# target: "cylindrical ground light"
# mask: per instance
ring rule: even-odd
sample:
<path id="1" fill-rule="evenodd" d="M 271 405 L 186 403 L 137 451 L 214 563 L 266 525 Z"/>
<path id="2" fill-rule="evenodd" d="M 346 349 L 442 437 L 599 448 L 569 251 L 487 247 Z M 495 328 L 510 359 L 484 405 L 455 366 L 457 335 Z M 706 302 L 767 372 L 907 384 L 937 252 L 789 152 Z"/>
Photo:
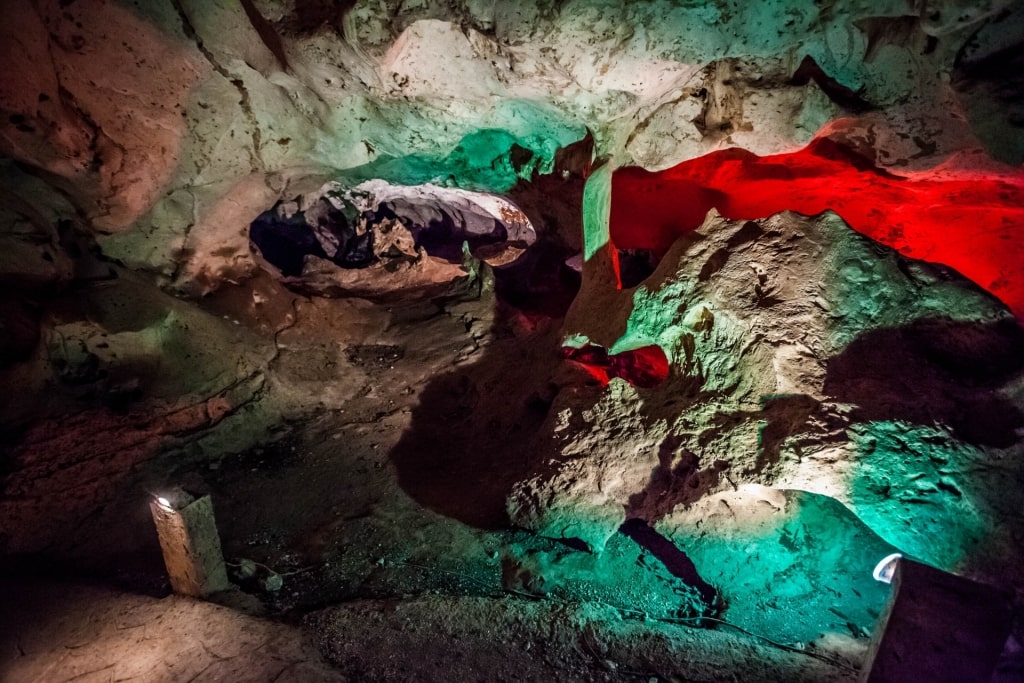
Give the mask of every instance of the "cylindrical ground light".
<path id="1" fill-rule="evenodd" d="M 156 497 L 150 504 L 171 586 L 175 593 L 197 597 L 204 597 L 230 588 L 228 580 L 219 537 L 216 526 L 211 498 L 207 495 L 196 499 L 182 490 L 178 489 Z"/>

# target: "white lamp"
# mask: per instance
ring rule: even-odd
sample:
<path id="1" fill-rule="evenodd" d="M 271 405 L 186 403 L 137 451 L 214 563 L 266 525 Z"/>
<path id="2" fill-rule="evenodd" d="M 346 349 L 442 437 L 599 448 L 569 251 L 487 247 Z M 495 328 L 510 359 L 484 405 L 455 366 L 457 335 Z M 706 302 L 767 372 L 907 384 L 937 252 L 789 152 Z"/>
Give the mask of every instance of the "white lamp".
<path id="1" fill-rule="evenodd" d="M 875 580 L 883 583 L 890 584 L 893 578 L 898 561 L 903 557 L 901 553 L 892 553 L 878 562 L 873 571 L 872 575 Z"/>

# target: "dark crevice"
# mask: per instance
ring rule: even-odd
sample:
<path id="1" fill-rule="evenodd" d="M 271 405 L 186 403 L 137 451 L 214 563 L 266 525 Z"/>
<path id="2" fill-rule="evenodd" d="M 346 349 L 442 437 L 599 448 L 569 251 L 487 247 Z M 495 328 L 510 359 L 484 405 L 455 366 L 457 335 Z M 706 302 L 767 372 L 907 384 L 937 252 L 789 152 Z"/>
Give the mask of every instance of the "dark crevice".
<path id="1" fill-rule="evenodd" d="M 229 80 L 232 79 L 227 71 L 217 60 L 212 53 L 206 47 L 202 39 L 198 34 L 180 0 L 170 0 L 178 15 L 182 25 L 182 29 L 186 36 L 192 40 L 200 51 L 218 74 Z"/>
<path id="2" fill-rule="evenodd" d="M 514 263 L 494 268 L 496 294 L 499 300 L 522 311 L 542 314 L 549 317 L 563 317 L 579 291 L 581 280 L 580 274 L 565 264 L 567 255 L 566 250 L 546 238 L 529 247 Z"/>
<path id="3" fill-rule="evenodd" d="M 698 275 L 698 282 L 705 282 L 722 269 L 728 261 L 733 249 L 729 247 L 722 247 L 709 256 L 703 265 Z"/>
<path id="4" fill-rule="evenodd" d="M 791 84 L 800 86 L 805 85 L 812 81 L 836 104 L 844 109 L 853 113 L 862 113 L 875 109 L 872 105 L 861 97 L 858 93 L 827 74 L 810 55 L 804 57 L 796 72 L 792 75 Z"/>
<path id="5" fill-rule="evenodd" d="M 655 271 L 660 261 L 660 256 L 653 251 L 646 249 L 626 249 L 617 251 L 620 284 L 623 289 L 630 289 L 639 285 Z"/>
<path id="6" fill-rule="evenodd" d="M 693 561 L 671 541 L 659 533 L 644 521 L 639 519 L 632 519 L 626 521 L 620 528 L 620 532 L 634 541 L 662 563 L 670 573 L 698 591 L 704 603 L 710 607 L 719 603 L 717 590 L 700 576 Z"/>
<path id="7" fill-rule="evenodd" d="M 308 35 L 316 32 L 325 26 L 339 33 L 345 16 L 356 4 L 356 0 L 295 0 L 292 12 L 277 24 L 285 31 L 299 35 Z"/>
<path id="8" fill-rule="evenodd" d="M 251 135 L 252 149 L 249 153 L 253 171 L 265 171 L 265 165 L 262 158 L 262 133 L 251 104 L 250 95 L 241 78 L 230 79 L 231 84 L 237 89 L 240 95 L 239 104 L 251 127 Z"/>
<path id="9" fill-rule="evenodd" d="M 242 79 L 232 77 L 228 71 L 207 47 L 195 28 L 180 0 L 170 0 L 178 15 L 185 35 L 193 41 L 200 52 L 216 72 L 234 86 L 239 93 L 240 97 L 239 104 L 250 126 L 253 148 L 249 153 L 253 172 L 264 171 L 265 167 L 261 154 L 262 141 L 260 127 L 251 106 L 249 94 Z"/>
<path id="10" fill-rule="evenodd" d="M 363 268 L 376 261 L 373 250 L 373 231 L 359 232 L 355 224 L 343 212 L 332 207 L 318 214 L 315 227 L 309 224 L 303 212 L 299 211 L 290 214 L 284 208 L 286 203 L 281 201 L 272 209 L 261 214 L 250 226 L 250 242 L 257 248 L 264 259 L 278 269 L 285 277 L 296 277 L 301 276 L 307 255 L 329 260 L 342 268 Z"/>
<path id="11" fill-rule="evenodd" d="M 1019 86 L 1024 78 L 1020 67 L 1024 62 L 1024 36 L 1022 41 L 985 57 L 981 59 L 971 60 L 964 58 L 957 65 L 953 74 L 953 82 L 955 86 L 962 84 L 969 84 L 975 81 L 1009 84 Z"/>
<path id="12" fill-rule="evenodd" d="M 288 72 L 289 66 L 282 41 L 271 23 L 260 13 L 251 0 L 239 0 L 248 19 L 264 44 L 273 55 L 283 70 Z"/>

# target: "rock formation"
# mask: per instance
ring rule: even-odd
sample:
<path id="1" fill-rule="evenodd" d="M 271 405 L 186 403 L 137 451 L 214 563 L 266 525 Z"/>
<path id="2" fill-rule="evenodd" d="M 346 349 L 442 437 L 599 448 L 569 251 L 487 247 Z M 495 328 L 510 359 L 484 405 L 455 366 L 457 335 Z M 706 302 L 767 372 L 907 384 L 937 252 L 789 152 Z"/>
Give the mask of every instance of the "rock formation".
<path id="1" fill-rule="evenodd" d="M 1010 680 L 1021 672 L 1024 515 L 1024 182 L 1020 108 L 1024 7 L 1012 0 L 837 2 L 370 0 L 35 0 L 5 3 L 0 42 L 7 74 L 0 86 L 0 358 L 0 568 L 22 574 L 57 565 L 158 594 L 164 587 L 147 501 L 165 485 L 213 495 L 227 560 L 279 578 L 277 589 L 229 599 L 247 612 L 306 613 L 322 652 L 348 676 L 401 676 L 393 662 L 341 644 L 358 615 L 377 614 L 373 632 L 408 652 L 436 637 L 389 631 L 401 614 L 451 630 L 472 677 L 497 664 L 480 650 L 487 637 L 550 645 L 550 658 L 515 655 L 531 675 L 615 681 L 632 675 L 712 677 L 667 655 L 691 637 L 728 679 L 851 680 L 887 593 L 869 574 L 876 560 L 893 551 L 1009 590 L 1019 614 L 999 674 Z M 685 629 L 730 624 L 791 648 L 730 657 L 731 641 Z M 643 650 L 640 616 L 662 626 L 673 644 Z M 423 659 L 405 671 L 429 676 L 438 666 Z M 424 616 L 435 604 L 454 613 L 439 621 Z"/>

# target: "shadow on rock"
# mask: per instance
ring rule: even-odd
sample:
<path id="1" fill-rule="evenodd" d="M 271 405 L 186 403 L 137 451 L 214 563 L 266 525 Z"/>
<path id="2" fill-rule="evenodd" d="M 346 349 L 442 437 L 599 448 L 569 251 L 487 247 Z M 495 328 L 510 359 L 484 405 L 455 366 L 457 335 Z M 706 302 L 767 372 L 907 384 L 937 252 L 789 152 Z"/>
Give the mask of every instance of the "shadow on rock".
<path id="1" fill-rule="evenodd" d="M 429 383 L 422 391 L 409 428 L 391 453 L 401 488 L 420 504 L 443 515 L 480 528 L 496 529 L 510 526 L 505 503 L 514 485 L 535 475 L 540 465 L 531 447 L 559 388 L 555 382 L 563 360 L 557 354 L 560 319 L 522 312 L 499 302 L 494 313 L 494 322 L 475 353 Z M 459 305 L 446 309 L 450 315 L 459 315 Z"/>
<path id="2" fill-rule="evenodd" d="M 571 375 L 582 383 L 583 372 L 569 368 L 559 354 L 561 324 L 580 287 L 580 275 L 566 264 L 566 259 L 581 249 L 583 188 L 592 155 L 592 136 L 557 152 L 554 172 L 519 182 L 508 196 L 529 219 L 539 238 L 514 262 L 493 267 L 495 296 L 490 309 L 487 301 L 440 303 L 446 315 L 461 317 L 478 347 L 468 358 L 456 359 L 450 372 L 438 376 L 423 389 L 409 428 L 391 453 L 401 488 L 422 506 L 470 525 L 487 529 L 507 528 L 511 523 L 505 505 L 515 485 L 537 475 L 546 464 L 534 445 L 564 378 Z M 491 327 L 481 335 L 470 330 L 485 324 L 484 319 L 491 320 Z"/>
<path id="3" fill-rule="evenodd" d="M 851 418 L 858 422 L 897 420 L 925 425 L 936 423 L 948 425 L 958 439 L 979 446 L 1005 448 L 1017 442 L 1017 430 L 1024 425 L 1024 416 L 1019 407 L 997 392 L 1010 378 L 1019 376 L 1024 368 L 1024 329 L 1010 320 L 987 324 L 927 319 L 903 327 L 874 330 L 864 333 L 828 362 L 824 393 L 838 401 L 855 405 Z"/>
<path id="4" fill-rule="evenodd" d="M 719 601 L 716 589 L 699 575 L 698 570 L 693 561 L 672 541 L 666 538 L 641 519 L 630 519 L 621 526 L 620 531 L 650 553 L 662 563 L 670 573 L 698 591 L 705 604 L 709 606 L 714 605 Z"/>

